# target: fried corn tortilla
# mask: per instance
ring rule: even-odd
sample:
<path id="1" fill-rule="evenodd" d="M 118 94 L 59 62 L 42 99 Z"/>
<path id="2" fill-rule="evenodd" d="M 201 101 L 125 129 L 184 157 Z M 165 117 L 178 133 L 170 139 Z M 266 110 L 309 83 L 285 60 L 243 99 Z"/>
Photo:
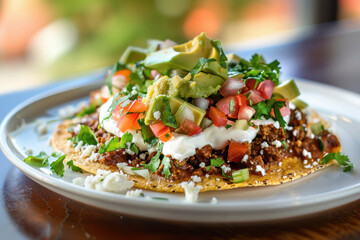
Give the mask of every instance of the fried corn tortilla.
<path id="1" fill-rule="evenodd" d="M 265 176 L 258 175 L 250 173 L 250 178 L 248 181 L 239 183 L 233 183 L 231 179 L 228 178 L 211 175 L 207 178 L 203 176 L 201 181 L 196 184 L 203 187 L 201 191 L 219 190 L 232 189 L 242 187 L 248 187 L 274 185 L 278 185 L 298 179 L 323 168 L 333 163 L 333 161 L 326 165 L 319 164 L 310 168 L 306 168 L 302 159 L 295 157 L 289 157 L 284 159 L 283 159 L 281 164 L 271 165 Z M 114 172 L 120 170 L 115 166 L 108 166 L 99 162 L 93 162 L 88 160 L 84 157 L 81 157 L 81 153 L 76 151 L 73 146 L 69 145 L 68 140 L 71 136 L 67 129 L 71 126 L 72 122 L 71 120 L 67 120 L 59 125 L 55 131 L 51 140 L 51 144 L 55 151 L 61 151 L 67 154 L 65 161 L 73 160 L 74 164 L 89 173 L 96 174 L 98 169 L 106 170 L 110 170 Z M 149 180 L 137 175 L 128 175 L 128 179 L 134 181 L 134 187 L 149 190 L 163 192 L 184 192 L 184 191 L 179 182 L 172 181 L 168 179 L 152 174 L 150 180 Z"/>

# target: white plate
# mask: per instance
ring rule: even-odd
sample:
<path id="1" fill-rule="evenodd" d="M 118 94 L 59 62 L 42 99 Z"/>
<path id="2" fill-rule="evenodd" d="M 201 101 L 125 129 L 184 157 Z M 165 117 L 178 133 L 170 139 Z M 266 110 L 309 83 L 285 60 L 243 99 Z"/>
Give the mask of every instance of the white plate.
<path id="1" fill-rule="evenodd" d="M 19 129 L 22 119 L 29 123 L 39 118 L 46 119 L 56 119 L 58 108 L 69 104 L 73 104 L 85 99 L 90 91 L 101 86 L 101 82 L 91 84 L 73 89 L 64 89 L 51 92 L 42 96 L 33 98 L 21 104 L 6 116 L 1 126 L 1 148 L 11 162 L 29 177 L 43 186 L 57 193 L 78 201 L 94 206 L 112 211 L 144 217 L 179 221 L 200 222 L 249 222 L 271 220 L 292 217 L 308 214 L 332 208 L 354 201 L 360 197 L 360 164 L 359 160 L 360 152 L 360 96 L 354 93 L 337 88 L 308 81 L 302 80 L 297 82 L 302 93 L 301 98 L 307 102 L 332 124 L 333 128 L 339 136 L 343 147 L 342 152 L 349 156 L 355 167 L 352 173 L 344 173 L 336 166 L 332 166 L 296 181 L 282 185 L 208 192 L 200 193 L 198 203 L 185 203 L 183 194 L 154 193 L 149 191 L 145 191 L 146 196 L 168 198 L 168 201 L 142 198 L 127 198 L 123 195 L 90 190 L 70 183 L 76 175 L 67 171 L 63 179 L 49 174 L 48 169 L 39 169 L 31 167 L 23 162 L 25 150 L 31 148 L 35 154 L 42 150 L 53 152 L 48 144 L 48 139 L 51 133 L 43 137 L 39 137 L 34 130 L 34 124 L 29 124 Z M 216 204 L 210 204 L 211 197 L 216 197 L 218 201 Z M 49 127 L 49 133 L 55 127 L 57 123 L 51 123 Z"/>

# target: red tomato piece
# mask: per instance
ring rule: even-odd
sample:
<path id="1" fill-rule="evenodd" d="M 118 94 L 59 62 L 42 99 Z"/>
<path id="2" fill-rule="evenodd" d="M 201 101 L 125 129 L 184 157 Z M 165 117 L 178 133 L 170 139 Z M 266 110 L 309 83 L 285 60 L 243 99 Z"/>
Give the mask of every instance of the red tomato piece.
<path id="1" fill-rule="evenodd" d="M 228 120 L 225 114 L 221 111 L 215 107 L 211 106 L 210 109 L 209 113 L 209 117 L 211 118 L 214 123 L 215 126 L 218 127 L 224 126 L 226 125 Z"/>
<path id="2" fill-rule="evenodd" d="M 289 115 L 290 113 L 289 103 L 288 99 L 278 99 L 275 101 L 284 101 L 286 102 L 286 106 L 280 108 L 280 112 L 283 117 Z M 273 107 L 271 110 L 271 116 L 275 118 L 275 115 Z"/>
<path id="3" fill-rule="evenodd" d="M 254 89 L 256 84 L 256 80 L 254 79 L 247 79 L 246 82 L 246 84 L 244 88 L 242 88 L 241 93 L 244 94 L 245 94 Z"/>
<path id="4" fill-rule="evenodd" d="M 238 113 L 239 109 L 239 105 L 238 105 L 235 97 L 233 96 L 229 97 L 226 97 L 221 99 L 216 103 L 216 107 L 226 115 L 232 118 L 237 118 Z M 232 109 L 230 109 L 230 104 L 233 104 Z M 233 111 L 230 111 L 231 110 Z"/>
<path id="5" fill-rule="evenodd" d="M 255 109 L 249 106 L 243 106 L 245 107 L 241 107 L 238 114 L 238 119 L 244 119 L 248 121 L 250 120 L 255 113 L 256 112 Z"/>
<path id="6" fill-rule="evenodd" d="M 137 121 L 139 114 L 140 113 L 133 113 L 131 114 L 125 114 L 120 117 L 118 121 L 117 126 L 120 130 L 120 131 L 124 133 L 131 128 L 135 121 Z"/>
<path id="7" fill-rule="evenodd" d="M 260 82 L 256 89 L 257 90 L 259 91 L 263 98 L 266 98 L 264 99 L 269 100 L 271 98 L 275 85 L 273 81 L 268 79 L 269 80 L 267 80 Z"/>
<path id="8" fill-rule="evenodd" d="M 160 121 L 156 121 L 150 125 L 150 127 L 155 136 L 159 138 L 161 141 L 165 142 L 171 139 L 173 135 L 172 134 L 169 127 L 164 125 L 164 123 Z"/>
<path id="9" fill-rule="evenodd" d="M 247 106 L 247 99 L 245 95 L 239 94 L 234 98 L 236 98 L 237 104 L 238 104 L 240 108 L 244 106 Z"/>
<path id="10" fill-rule="evenodd" d="M 255 90 L 251 90 L 253 91 L 250 91 L 250 93 L 248 97 L 249 101 L 251 100 L 253 105 L 254 105 L 260 102 L 265 100 L 263 96 L 261 95 L 259 91 Z"/>
<path id="11" fill-rule="evenodd" d="M 113 79 L 115 76 L 115 78 L 121 76 L 125 77 L 126 81 L 126 83 L 128 83 L 130 78 L 131 72 L 132 74 L 131 70 L 127 69 L 122 69 L 118 71 L 113 75 Z"/>
<path id="12" fill-rule="evenodd" d="M 202 133 L 202 128 L 199 126 L 194 122 L 188 119 L 186 119 L 181 123 L 180 127 L 182 130 L 190 136 L 192 136 L 200 133 L 201 131 Z"/>
<path id="13" fill-rule="evenodd" d="M 230 162 L 241 162 L 243 158 L 244 155 L 248 152 L 249 148 L 248 144 L 247 143 L 231 142 L 229 146 L 228 152 L 228 156 L 227 160 Z"/>
<path id="14" fill-rule="evenodd" d="M 141 113 L 146 111 L 147 109 L 146 105 L 140 100 L 135 100 L 130 104 L 128 105 L 130 105 L 127 110 L 129 112 L 136 112 Z"/>

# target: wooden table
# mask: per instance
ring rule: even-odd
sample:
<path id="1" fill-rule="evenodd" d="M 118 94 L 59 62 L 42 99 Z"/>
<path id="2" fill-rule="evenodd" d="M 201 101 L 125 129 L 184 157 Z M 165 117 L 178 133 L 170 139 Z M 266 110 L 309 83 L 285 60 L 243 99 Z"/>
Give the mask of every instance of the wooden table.
<path id="1" fill-rule="evenodd" d="M 28 178 L 12 165 L 0 151 L 0 239 L 147 239 L 246 239 L 250 238 L 257 239 L 360 239 L 360 200 L 347 205 L 329 211 L 306 216 L 299 218 L 273 222 L 250 224 L 202 224 L 167 222 L 137 218 L 109 212 L 94 208 L 74 201 L 45 189 Z M 308 35 L 299 41 L 284 45 L 258 50 L 269 59 L 278 58 L 282 64 L 284 75 L 304 78 L 319 81 L 338 86 L 360 93 L 359 75 L 360 29 L 339 27 L 332 25 L 327 25 L 314 30 L 312 35 Z M 17 104 L 29 97 L 61 85 L 74 85 L 93 80 L 95 76 L 85 76 L 70 82 L 50 85 L 44 87 L 0 96 L 0 120 Z M 251 52 L 241 52 L 246 58 Z"/>

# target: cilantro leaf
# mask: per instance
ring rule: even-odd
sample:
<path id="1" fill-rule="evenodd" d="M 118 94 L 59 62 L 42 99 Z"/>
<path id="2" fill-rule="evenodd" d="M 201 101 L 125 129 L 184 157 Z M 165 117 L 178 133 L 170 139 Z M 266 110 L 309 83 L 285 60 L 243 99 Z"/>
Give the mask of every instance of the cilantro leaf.
<path id="1" fill-rule="evenodd" d="M 286 123 L 280 111 L 280 108 L 285 105 L 285 102 L 275 102 L 273 106 L 274 111 L 275 115 L 275 118 L 279 123 L 281 127 L 285 127 Z M 284 104 L 281 104 L 282 103 Z"/>
<path id="2" fill-rule="evenodd" d="M 141 128 L 141 132 L 144 142 L 153 145 L 153 146 L 157 144 L 158 140 L 154 135 L 152 131 L 149 126 L 145 125 L 144 119 L 138 119 L 138 122 Z M 152 141 L 156 140 L 155 141 L 155 142 Z"/>
<path id="3" fill-rule="evenodd" d="M 214 159 L 210 159 L 211 165 L 211 166 L 218 167 L 222 166 L 224 164 L 224 160 L 223 162 L 222 158 L 218 158 Z"/>
<path id="4" fill-rule="evenodd" d="M 112 69 L 109 75 L 107 76 L 106 80 L 106 84 L 108 88 L 111 95 L 113 95 L 112 76 L 113 77 L 116 72 L 122 69 L 127 69 L 127 65 L 119 63 L 118 61 L 112 68 Z"/>
<path id="5" fill-rule="evenodd" d="M 202 57 L 198 60 L 198 61 L 196 65 L 191 69 L 190 73 L 192 77 L 193 80 L 194 76 L 202 71 L 207 63 L 216 61 L 217 60 L 213 58 L 209 59 Z"/>
<path id="6" fill-rule="evenodd" d="M 48 160 L 49 156 L 44 152 L 40 152 L 38 155 L 34 156 L 28 156 L 28 157 L 24 159 L 24 162 L 32 166 L 37 167 L 43 167 L 48 166 Z"/>
<path id="7" fill-rule="evenodd" d="M 233 126 L 228 124 L 224 127 L 227 129 L 228 129 Z"/>
<path id="8" fill-rule="evenodd" d="M 101 146 L 99 150 L 99 153 L 102 154 L 106 152 L 110 152 L 120 148 L 120 141 L 118 137 L 113 137 L 108 140 L 102 145 Z"/>
<path id="9" fill-rule="evenodd" d="M 345 172 L 350 172 L 353 168 L 354 167 L 353 165 L 347 156 L 339 152 L 340 153 L 329 153 L 322 158 L 321 163 L 322 164 L 326 164 L 332 160 L 336 160 L 338 164 L 342 167 L 344 173 Z"/>
<path id="10" fill-rule="evenodd" d="M 224 52 L 222 47 L 221 42 L 220 40 L 212 40 L 211 42 L 214 48 L 219 52 L 220 56 L 220 63 L 221 67 L 226 68 L 227 68 L 227 64 L 226 61 L 228 60 Z"/>
<path id="11" fill-rule="evenodd" d="M 77 135 L 72 138 L 72 142 L 77 145 L 81 140 L 83 143 L 84 144 L 93 145 L 97 145 L 98 143 L 97 139 L 93 131 L 89 126 L 85 125 L 81 125 L 80 131 Z"/>
<path id="12" fill-rule="evenodd" d="M 67 165 L 69 168 L 70 169 L 74 172 L 78 172 L 82 173 L 82 169 L 79 167 L 74 165 L 73 160 L 71 160 L 67 162 Z"/>
<path id="13" fill-rule="evenodd" d="M 96 112 L 96 106 L 95 104 L 91 104 L 88 108 L 83 109 L 82 111 L 77 114 L 76 113 L 76 117 L 82 117 L 86 115 L 89 115 L 95 112 Z"/>
<path id="14" fill-rule="evenodd" d="M 233 98 L 232 97 L 229 103 L 229 111 L 231 115 L 235 110 L 235 102 Z"/>
<path id="15" fill-rule="evenodd" d="M 62 155 L 57 159 L 50 164 L 50 168 L 52 172 L 61 177 L 63 177 L 64 173 L 64 166 L 63 162 L 66 156 L 66 154 L 65 154 L 63 155 Z"/>
<path id="16" fill-rule="evenodd" d="M 127 143 L 129 142 L 131 143 L 133 139 L 133 135 L 129 132 L 127 132 L 123 134 L 121 138 L 120 144 L 120 148 L 128 148 Z"/>
<path id="17" fill-rule="evenodd" d="M 174 115 L 171 111 L 169 100 L 167 97 L 164 99 L 163 110 L 161 114 L 161 119 L 163 123 L 167 126 L 174 128 L 177 128 L 178 126 L 176 119 Z"/>
<path id="18" fill-rule="evenodd" d="M 164 156 L 162 161 L 161 165 L 164 165 L 164 167 L 162 171 L 162 174 L 166 175 L 165 176 L 165 178 L 169 178 L 169 177 L 171 174 L 170 167 L 171 169 L 170 158 L 166 156 Z"/>
<path id="19" fill-rule="evenodd" d="M 159 167 L 160 165 L 160 157 L 163 146 L 163 143 L 160 143 L 159 146 L 158 151 L 154 157 L 153 156 L 149 163 L 145 164 L 141 164 L 144 168 L 148 169 L 153 173 L 155 173 Z"/>

